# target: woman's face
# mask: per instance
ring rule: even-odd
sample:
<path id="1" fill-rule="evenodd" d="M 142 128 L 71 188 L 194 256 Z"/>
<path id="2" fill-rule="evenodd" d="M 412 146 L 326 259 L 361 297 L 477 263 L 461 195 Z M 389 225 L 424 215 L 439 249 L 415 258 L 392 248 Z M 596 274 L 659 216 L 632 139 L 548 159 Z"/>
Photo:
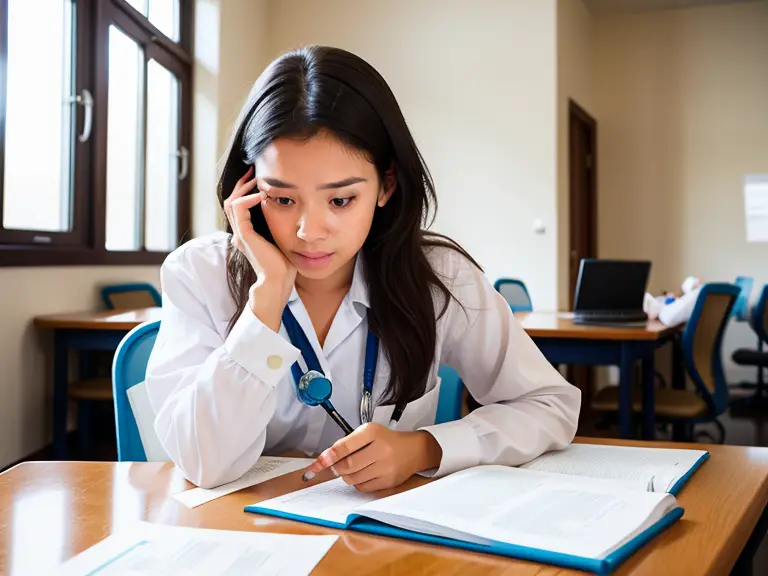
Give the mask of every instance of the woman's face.
<path id="1" fill-rule="evenodd" d="M 265 219 L 276 244 L 296 268 L 299 275 L 309 279 L 326 279 L 350 263 L 362 246 L 369 232 L 376 207 L 385 205 L 394 189 L 394 177 L 388 172 L 384 185 L 380 182 L 374 165 L 359 151 L 349 147 L 330 134 L 322 132 L 307 140 L 281 138 L 269 145 L 258 158 L 255 165 L 255 175 L 258 187 L 267 197 L 261 204 Z"/>

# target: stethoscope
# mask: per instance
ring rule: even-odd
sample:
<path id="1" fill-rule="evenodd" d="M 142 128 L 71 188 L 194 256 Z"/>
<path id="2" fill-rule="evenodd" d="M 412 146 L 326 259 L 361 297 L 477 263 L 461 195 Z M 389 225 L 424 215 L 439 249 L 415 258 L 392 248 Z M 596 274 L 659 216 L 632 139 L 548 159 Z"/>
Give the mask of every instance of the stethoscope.
<path id="1" fill-rule="evenodd" d="M 331 402 L 332 388 L 331 381 L 325 377 L 317 357 L 306 335 L 287 305 L 282 313 L 282 320 L 292 344 L 300 350 L 307 366 L 307 373 L 303 371 L 297 360 L 291 367 L 298 398 L 304 404 L 310 406 L 321 406 L 346 434 L 350 434 L 354 430 L 345 419 L 340 415 Z M 360 419 L 363 424 L 371 422 L 373 413 L 372 393 L 379 348 L 379 338 L 369 329 L 366 342 L 365 361 L 363 377 L 363 390 L 360 408 Z M 389 426 L 398 421 L 403 411 L 398 404 L 395 408 Z"/>

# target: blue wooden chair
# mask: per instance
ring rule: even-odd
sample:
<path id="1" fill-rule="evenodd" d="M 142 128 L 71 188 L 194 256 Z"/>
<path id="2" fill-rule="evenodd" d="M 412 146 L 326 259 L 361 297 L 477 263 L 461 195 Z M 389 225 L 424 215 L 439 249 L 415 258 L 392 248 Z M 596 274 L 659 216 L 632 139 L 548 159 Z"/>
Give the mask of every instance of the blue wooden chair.
<path id="1" fill-rule="evenodd" d="M 445 365 L 441 365 L 438 373 L 441 379 L 441 384 L 436 415 L 435 424 L 439 424 L 460 419 L 462 417 L 463 383 L 457 371 L 449 366 Z"/>
<path id="2" fill-rule="evenodd" d="M 518 279 L 506 278 L 498 278 L 494 284 L 494 289 L 501 294 L 509 304 L 513 312 L 530 312 L 533 310 L 531 298 L 524 282 Z"/>
<path id="3" fill-rule="evenodd" d="M 117 349 L 113 365 L 113 390 L 118 456 L 118 461 L 147 461 L 147 453 L 128 395 L 133 397 L 134 405 L 148 407 L 144 385 L 147 364 L 160 326 L 160 321 L 153 321 L 137 326 L 126 335 Z M 440 366 L 439 373 L 441 384 L 435 423 L 437 424 L 462 418 L 463 384 L 457 372 L 448 366 Z M 150 418 L 144 418 L 144 440 L 148 443 L 152 453 L 162 460 L 166 459 L 152 428 Z"/>
<path id="4" fill-rule="evenodd" d="M 160 321 L 154 321 L 137 326 L 126 335 L 118 347 L 114 358 L 112 379 L 118 456 L 118 461 L 147 461 L 147 456 L 134 413 L 129 398 L 129 391 L 136 387 L 144 387 L 147 364 L 160 326 Z M 140 402 L 147 400 L 144 389 L 136 388 L 131 394 Z M 141 391 L 143 397 L 138 396 Z"/>
<path id="5" fill-rule="evenodd" d="M 682 337 L 683 360 L 688 374 L 694 385 L 695 390 L 658 388 L 654 390 L 654 407 L 656 420 L 663 423 L 681 424 L 687 440 L 693 440 L 693 424 L 712 422 L 719 428 L 721 443 L 725 436 L 725 430 L 718 418 L 729 406 L 729 394 L 722 363 L 722 343 L 723 335 L 734 305 L 741 289 L 733 284 L 721 283 L 711 283 L 702 286 Z M 609 386 L 595 395 L 592 405 L 594 409 L 601 411 L 617 411 L 619 395 L 618 386 Z M 633 411 L 642 412 L 642 390 L 636 387 L 633 391 Z"/>
<path id="6" fill-rule="evenodd" d="M 143 308 L 160 307 L 162 303 L 161 296 L 153 285 L 146 283 L 130 283 L 105 286 L 101 289 L 102 300 L 106 308 L 112 310 L 117 309 L 122 310 Z"/>

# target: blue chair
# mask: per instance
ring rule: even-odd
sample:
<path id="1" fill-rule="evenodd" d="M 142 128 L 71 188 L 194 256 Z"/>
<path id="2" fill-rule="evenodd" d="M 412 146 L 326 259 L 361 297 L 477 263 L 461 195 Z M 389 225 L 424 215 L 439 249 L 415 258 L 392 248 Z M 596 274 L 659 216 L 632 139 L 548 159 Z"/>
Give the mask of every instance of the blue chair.
<path id="1" fill-rule="evenodd" d="M 137 326 L 126 335 L 118 347 L 114 358 L 112 378 L 118 455 L 118 461 L 131 461 L 140 462 L 147 461 L 147 457 L 136 420 L 128 396 L 128 390 L 135 386 L 140 385 L 145 381 L 147 364 L 160 327 L 160 321 L 153 321 Z M 435 423 L 437 424 L 460 419 L 462 415 L 463 383 L 458 374 L 453 368 L 443 365 L 439 370 L 441 385 Z"/>
<path id="2" fill-rule="evenodd" d="M 532 302 L 526 286 L 523 281 L 517 279 L 505 278 L 498 278 L 494 284 L 494 289 L 501 294 L 509 304 L 513 312 L 529 312 L 533 311 Z"/>
<path id="3" fill-rule="evenodd" d="M 733 309 L 733 317 L 739 321 L 747 321 L 749 318 L 749 298 L 751 294 L 754 281 L 752 277 L 741 276 L 737 276 L 734 284 L 740 288 L 740 292 Z"/>
<path id="4" fill-rule="evenodd" d="M 722 362 L 722 339 L 734 305 L 740 293 L 740 288 L 732 284 L 722 283 L 712 283 L 702 286 L 682 336 L 683 361 L 696 390 L 685 390 L 661 388 L 654 389 L 654 405 L 656 420 L 663 423 L 683 425 L 685 439 L 693 440 L 693 424 L 712 422 L 718 427 L 722 442 L 725 436 L 725 430 L 718 418 L 729 406 L 729 393 Z M 601 411 L 617 411 L 619 395 L 617 386 L 609 386 L 595 395 L 592 405 L 594 409 Z M 642 412 L 642 390 L 636 387 L 633 391 L 633 411 Z"/>
<path id="5" fill-rule="evenodd" d="M 160 326 L 160 320 L 142 324 L 131 330 L 123 339 L 117 349 L 113 363 L 112 378 L 118 457 L 118 461 L 148 461 L 133 411 L 127 395 L 129 389 L 144 382 L 147 364 Z"/>
<path id="6" fill-rule="evenodd" d="M 127 284 L 112 285 L 103 287 L 101 291 L 102 300 L 106 308 L 110 310 L 119 309 L 123 310 L 144 308 L 159 307 L 162 305 L 162 301 L 161 296 L 153 285 L 146 283 L 131 283 Z"/>
<path id="7" fill-rule="evenodd" d="M 438 374 L 441 379 L 441 384 L 436 415 L 435 424 L 439 424 L 460 419 L 462 417 L 463 383 L 457 371 L 449 366 L 441 364 Z"/>
<path id="8" fill-rule="evenodd" d="M 735 350 L 732 356 L 733 361 L 738 365 L 757 367 L 757 378 L 755 395 L 747 399 L 748 404 L 762 400 L 765 386 L 763 375 L 763 370 L 768 368 L 768 352 L 763 351 L 763 346 L 768 344 L 768 285 L 765 285 L 752 312 L 750 323 L 758 338 L 756 349 L 743 348 Z"/>

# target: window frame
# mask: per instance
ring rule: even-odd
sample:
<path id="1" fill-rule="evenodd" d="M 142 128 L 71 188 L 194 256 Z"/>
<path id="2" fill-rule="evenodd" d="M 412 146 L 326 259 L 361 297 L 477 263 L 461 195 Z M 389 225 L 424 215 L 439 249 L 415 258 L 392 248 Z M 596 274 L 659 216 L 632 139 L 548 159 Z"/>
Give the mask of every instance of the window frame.
<path id="1" fill-rule="evenodd" d="M 160 265 L 167 256 L 168 252 L 139 251 L 110 251 L 106 249 L 106 196 L 108 93 L 108 46 L 110 25 L 114 24 L 141 46 L 146 60 L 154 59 L 174 74 L 179 82 L 179 146 L 184 146 L 189 152 L 187 178 L 178 182 L 177 215 L 177 235 L 179 245 L 187 237 L 191 221 L 190 183 L 193 163 L 192 138 L 192 37 L 194 21 L 194 0 L 180 0 L 180 36 L 178 44 L 166 37 L 126 0 L 76 0 L 76 63 L 75 88 L 77 95 L 87 88 L 94 97 L 91 138 L 83 144 L 74 138 L 75 147 L 72 232 L 49 232 L 6 230 L 2 226 L 5 143 L 5 116 L 8 0 L 0 0 L 0 266 L 123 265 Z M 77 106 L 73 120 L 76 134 L 83 121 L 83 106 Z M 49 241 L 42 243 L 34 237 L 49 237 Z"/>

